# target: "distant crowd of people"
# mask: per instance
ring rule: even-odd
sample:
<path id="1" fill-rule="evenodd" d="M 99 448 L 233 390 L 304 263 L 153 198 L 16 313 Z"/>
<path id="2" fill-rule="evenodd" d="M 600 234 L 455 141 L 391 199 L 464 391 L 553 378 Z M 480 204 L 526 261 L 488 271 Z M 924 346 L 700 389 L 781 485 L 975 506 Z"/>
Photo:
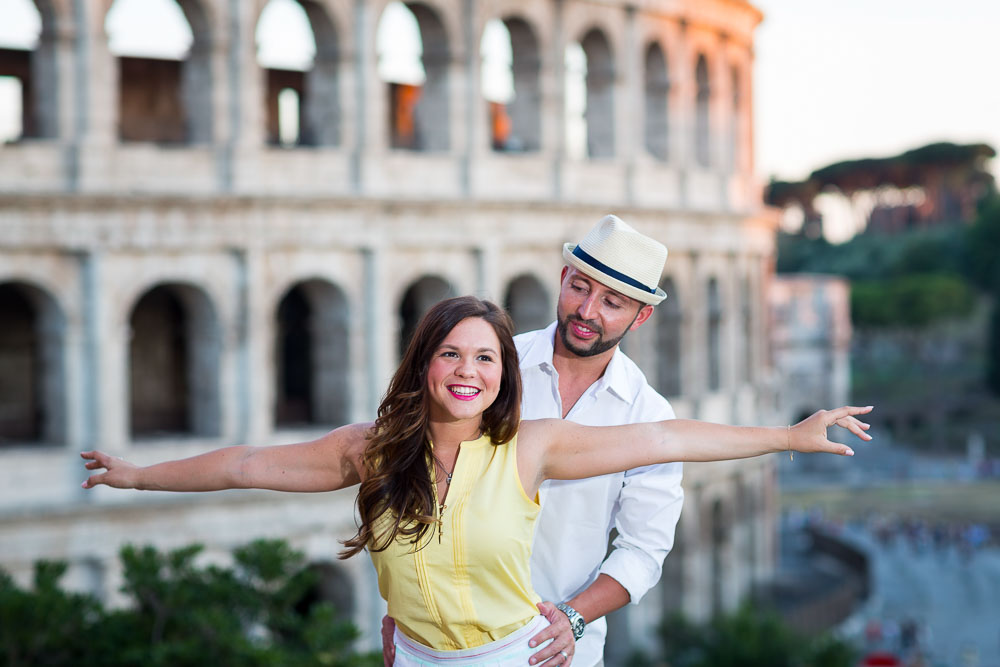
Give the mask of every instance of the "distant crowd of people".
<path id="1" fill-rule="evenodd" d="M 985 547 L 998 545 L 989 525 L 978 522 L 954 521 L 928 521 L 923 519 L 904 517 L 879 517 L 869 518 L 867 530 L 883 547 L 895 544 L 905 544 L 916 553 L 926 553 L 930 551 L 944 555 L 952 551 L 964 558 L 971 558 L 976 552 Z"/>

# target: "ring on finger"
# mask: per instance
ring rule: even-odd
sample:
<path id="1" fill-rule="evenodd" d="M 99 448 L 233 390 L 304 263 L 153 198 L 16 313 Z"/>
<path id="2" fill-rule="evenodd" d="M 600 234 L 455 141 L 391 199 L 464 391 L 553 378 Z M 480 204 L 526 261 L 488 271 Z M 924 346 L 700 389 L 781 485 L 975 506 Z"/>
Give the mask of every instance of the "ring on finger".
<path id="1" fill-rule="evenodd" d="M 563 659 L 569 660 L 569 655 L 564 651 L 562 650 L 558 652 L 565 658 Z"/>

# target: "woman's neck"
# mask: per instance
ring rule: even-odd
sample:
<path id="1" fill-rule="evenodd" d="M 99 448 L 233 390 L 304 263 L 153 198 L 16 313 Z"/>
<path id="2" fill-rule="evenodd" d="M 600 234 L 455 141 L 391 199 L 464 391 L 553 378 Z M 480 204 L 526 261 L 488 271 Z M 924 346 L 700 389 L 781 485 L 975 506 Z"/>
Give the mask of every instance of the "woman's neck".
<path id="1" fill-rule="evenodd" d="M 461 443 L 478 439 L 481 434 L 481 419 L 467 420 L 443 422 L 439 421 L 429 421 L 428 428 L 431 440 L 437 450 L 457 448 Z"/>

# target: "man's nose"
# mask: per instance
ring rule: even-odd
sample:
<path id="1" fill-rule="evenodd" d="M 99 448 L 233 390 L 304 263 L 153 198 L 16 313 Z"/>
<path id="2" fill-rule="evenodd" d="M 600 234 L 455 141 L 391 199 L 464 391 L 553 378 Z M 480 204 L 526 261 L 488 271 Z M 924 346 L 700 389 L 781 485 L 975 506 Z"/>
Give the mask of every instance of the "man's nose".
<path id="1" fill-rule="evenodd" d="M 585 320 L 591 320 L 596 318 L 597 310 L 596 295 L 591 294 L 583 301 L 577 309 L 578 316 Z"/>

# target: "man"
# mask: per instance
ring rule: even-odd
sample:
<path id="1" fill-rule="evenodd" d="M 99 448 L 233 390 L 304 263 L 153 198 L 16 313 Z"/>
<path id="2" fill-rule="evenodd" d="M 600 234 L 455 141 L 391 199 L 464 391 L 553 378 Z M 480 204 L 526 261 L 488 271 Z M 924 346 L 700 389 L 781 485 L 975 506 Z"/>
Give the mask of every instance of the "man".
<path id="1" fill-rule="evenodd" d="M 663 560 L 671 547 L 683 500 L 680 463 L 649 467 L 585 480 L 545 482 L 540 491 L 542 509 L 537 525 L 531 566 L 533 587 L 546 600 L 539 607 L 553 625 L 532 638 L 533 646 L 555 639 L 532 656 L 531 664 L 593 666 L 602 664 L 607 614 L 641 598 L 659 579 Z M 662 244 L 637 232 L 615 216 L 605 216 L 578 245 L 566 244 L 556 321 L 545 329 L 516 336 L 523 382 L 522 419 L 562 418 L 589 425 L 613 425 L 661 420 L 675 417 L 669 403 L 649 386 L 640 370 L 618 347 L 624 335 L 645 323 L 665 294 L 657 287 L 668 251 Z M 391 618 L 382 623 L 386 664 L 392 664 Z M 613 526 L 618 532 L 611 554 L 605 559 L 608 537 Z"/>
<path id="2" fill-rule="evenodd" d="M 577 246 L 567 244 L 563 251 L 565 262 L 557 307 L 557 321 L 544 330 L 516 336 L 524 389 L 522 419 L 563 418 L 589 425 L 612 425 L 662 420 L 675 417 L 670 404 L 650 387 L 639 368 L 619 349 L 620 339 L 646 322 L 666 295 L 657 287 L 667 255 L 666 247 L 639 233 L 613 215 L 603 218 Z M 664 558 L 671 547 L 683 500 L 681 464 L 676 463 L 584 480 L 546 482 L 540 492 L 543 507 L 538 523 L 532 559 L 533 586 L 543 599 L 560 603 L 569 620 L 587 624 L 575 645 L 574 666 L 589 667 L 601 664 L 606 630 L 605 615 L 631 602 L 636 603 L 659 579 Z M 610 528 L 618 529 L 611 554 L 605 559 Z"/>

